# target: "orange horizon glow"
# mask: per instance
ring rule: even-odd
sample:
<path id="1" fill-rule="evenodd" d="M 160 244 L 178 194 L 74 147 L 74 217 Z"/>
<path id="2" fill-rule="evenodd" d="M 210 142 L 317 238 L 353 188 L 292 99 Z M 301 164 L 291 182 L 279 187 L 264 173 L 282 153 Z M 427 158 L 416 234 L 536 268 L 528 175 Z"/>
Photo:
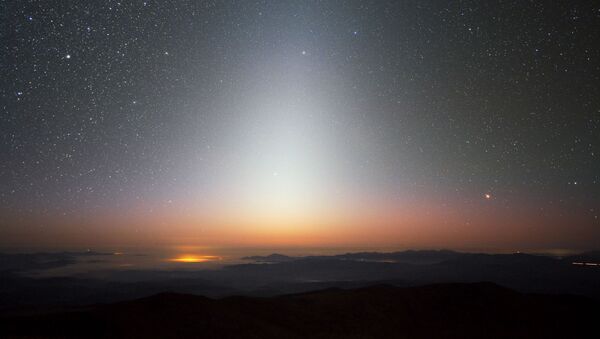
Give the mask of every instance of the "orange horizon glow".
<path id="1" fill-rule="evenodd" d="M 186 263 L 199 263 L 213 261 L 221 260 L 222 258 L 218 256 L 206 255 L 182 255 L 177 257 L 166 260 L 171 262 Z"/>
<path id="2" fill-rule="evenodd" d="M 478 199 L 468 204 L 427 199 L 406 199 L 402 201 L 368 200 L 331 209 L 311 210 L 301 213 L 283 213 L 277 210 L 270 214 L 223 206 L 212 207 L 176 205 L 148 212 L 133 208 L 122 214 L 113 213 L 73 216 L 10 218 L 0 221 L 0 246 L 79 247 L 89 248 L 110 247 L 116 248 L 135 247 L 158 247 L 188 245 L 211 247 L 289 247 L 442 248 L 462 249 L 469 248 L 508 249 L 557 248 L 595 247 L 600 229 L 590 229 L 590 224 L 580 209 L 565 210 L 561 209 L 540 210 L 535 203 L 515 199 L 509 207 L 501 204 L 497 195 L 490 199 L 478 194 Z M 219 259 L 197 253 L 211 253 L 206 249 L 180 249 L 174 252 L 179 255 L 166 261 L 185 263 L 204 262 Z"/>

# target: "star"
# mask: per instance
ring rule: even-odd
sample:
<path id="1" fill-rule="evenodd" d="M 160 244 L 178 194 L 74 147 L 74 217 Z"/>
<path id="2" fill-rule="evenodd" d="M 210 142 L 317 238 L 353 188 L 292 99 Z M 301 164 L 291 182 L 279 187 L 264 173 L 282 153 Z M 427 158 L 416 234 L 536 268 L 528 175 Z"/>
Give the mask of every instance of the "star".
<path id="1" fill-rule="evenodd" d="M 54 209 L 86 213 L 97 207 L 118 212 L 139 194 L 143 209 L 172 198 L 174 206 L 196 206 L 208 201 L 237 205 L 237 197 L 248 196 L 271 207 L 269 196 L 277 187 L 292 208 L 305 208 L 302 198 L 344 205 L 351 195 L 364 196 L 375 207 L 388 208 L 388 198 L 403 204 L 416 197 L 434 205 L 440 197 L 453 197 L 458 207 L 478 203 L 497 215 L 531 197 L 532 202 L 517 208 L 542 208 L 546 197 L 575 214 L 568 204 L 587 207 L 600 192 L 598 172 L 600 98 L 592 90 L 600 87 L 595 61 L 600 55 L 592 48 L 567 41 L 593 41 L 597 31 L 586 23 L 595 20 L 597 12 L 510 1 L 476 9 L 451 7 L 442 2 L 396 6 L 392 0 L 384 1 L 365 16 L 366 6 L 360 2 L 343 4 L 312 2 L 301 5 L 261 2 L 238 7 L 222 0 L 203 6 L 188 0 L 161 11 L 152 0 L 142 0 L 128 7 L 122 0 L 92 7 L 70 2 L 55 11 L 22 1 L 1 31 L 13 37 L 3 47 L 12 54 L 2 62 L 7 72 L 0 89 L 3 124 L 0 158 L 0 210 Z M 518 3 L 529 13 L 541 12 L 534 22 L 516 15 L 506 26 L 488 18 L 515 10 L 509 3 Z M 598 222 L 596 209 L 587 215 L 590 236 Z M 579 25 L 561 26 L 554 18 L 574 18 Z M 436 20 L 413 20 L 412 15 L 434 14 Z M 585 90 L 563 86 L 576 80 Z M 447 40 L 431 39 L 440 31 Z M 230 197 L 220 201 L 225 189 Z M 275 208 L 264 213 L 281 213 Z"/>

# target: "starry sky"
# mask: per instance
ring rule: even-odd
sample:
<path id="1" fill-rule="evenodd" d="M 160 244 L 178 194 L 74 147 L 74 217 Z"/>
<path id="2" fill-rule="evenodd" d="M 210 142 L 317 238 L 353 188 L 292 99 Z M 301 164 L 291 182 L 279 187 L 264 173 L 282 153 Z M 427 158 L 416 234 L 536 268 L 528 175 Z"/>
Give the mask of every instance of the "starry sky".
<path id="1" fill-rule="evenodd" d="M 56 1 L 0 0 L 0 164 L 0 246 L 134 244 L 344 244 L 497 249 L 550 248 L 588 249 L 600 247 L 600 19 L 600 4 L 593 1 L 213 1 Z"/>

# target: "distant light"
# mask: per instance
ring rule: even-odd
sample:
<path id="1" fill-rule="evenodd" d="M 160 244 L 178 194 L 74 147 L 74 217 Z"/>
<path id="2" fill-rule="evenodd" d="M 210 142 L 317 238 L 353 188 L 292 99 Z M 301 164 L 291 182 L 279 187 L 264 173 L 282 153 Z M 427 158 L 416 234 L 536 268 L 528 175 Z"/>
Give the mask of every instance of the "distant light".
<path id="1" fill-rule="evenodd" d="M 68 53 L 65 57 L 66 59 L 70 59 L 71 57 L 70 53 L 69 55 Z"/>
<path id="2" fill-rule="evenodd" d="M 302 53 L 302 55 L 306 55 L 308 53 L 304 50 L 300 53 Z"/>
<path id="3" fill-rule="evenodd" d="M 203 255 L 185 255 L 178 257 L 167 260 L 173 262 L 188 263 L 197 263 L 210 261 L 221 260 L 222 258 L 217 256 Z"/>
<path id="4" fill-rule="evenodd" d="M 582 266 L 600 266 L 600 263 L 590 262 L 572 262 L 573 265 Z"/>
<path id="5" fill-rule="evenodd" d="M 491 200 L 492 196 L 490 193 L 485 193 L 487 194 L 484 194 L 485 199 L 489 200 L 490 198 Z"/>

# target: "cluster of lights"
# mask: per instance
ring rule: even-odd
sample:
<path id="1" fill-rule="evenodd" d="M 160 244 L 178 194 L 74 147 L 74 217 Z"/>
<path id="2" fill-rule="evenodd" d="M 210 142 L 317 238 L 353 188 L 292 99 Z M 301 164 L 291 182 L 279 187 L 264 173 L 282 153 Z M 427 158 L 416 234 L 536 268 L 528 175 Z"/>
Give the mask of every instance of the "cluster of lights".
<path id="1" fill-rule="evenodd" d="M 217 256 L 203 255 L 183 255 L 178 257 L 167 260 L 171 262 L 188 263 L 198 263 L 212 261 L 221 260 L 222 258 Z"/>
<path id="2" fill-rule="evenodd" d="M 600 263 L 588 262 L 574 262 L 571 264 L 575 265 L 580 266 L 600 266 Z"/>

